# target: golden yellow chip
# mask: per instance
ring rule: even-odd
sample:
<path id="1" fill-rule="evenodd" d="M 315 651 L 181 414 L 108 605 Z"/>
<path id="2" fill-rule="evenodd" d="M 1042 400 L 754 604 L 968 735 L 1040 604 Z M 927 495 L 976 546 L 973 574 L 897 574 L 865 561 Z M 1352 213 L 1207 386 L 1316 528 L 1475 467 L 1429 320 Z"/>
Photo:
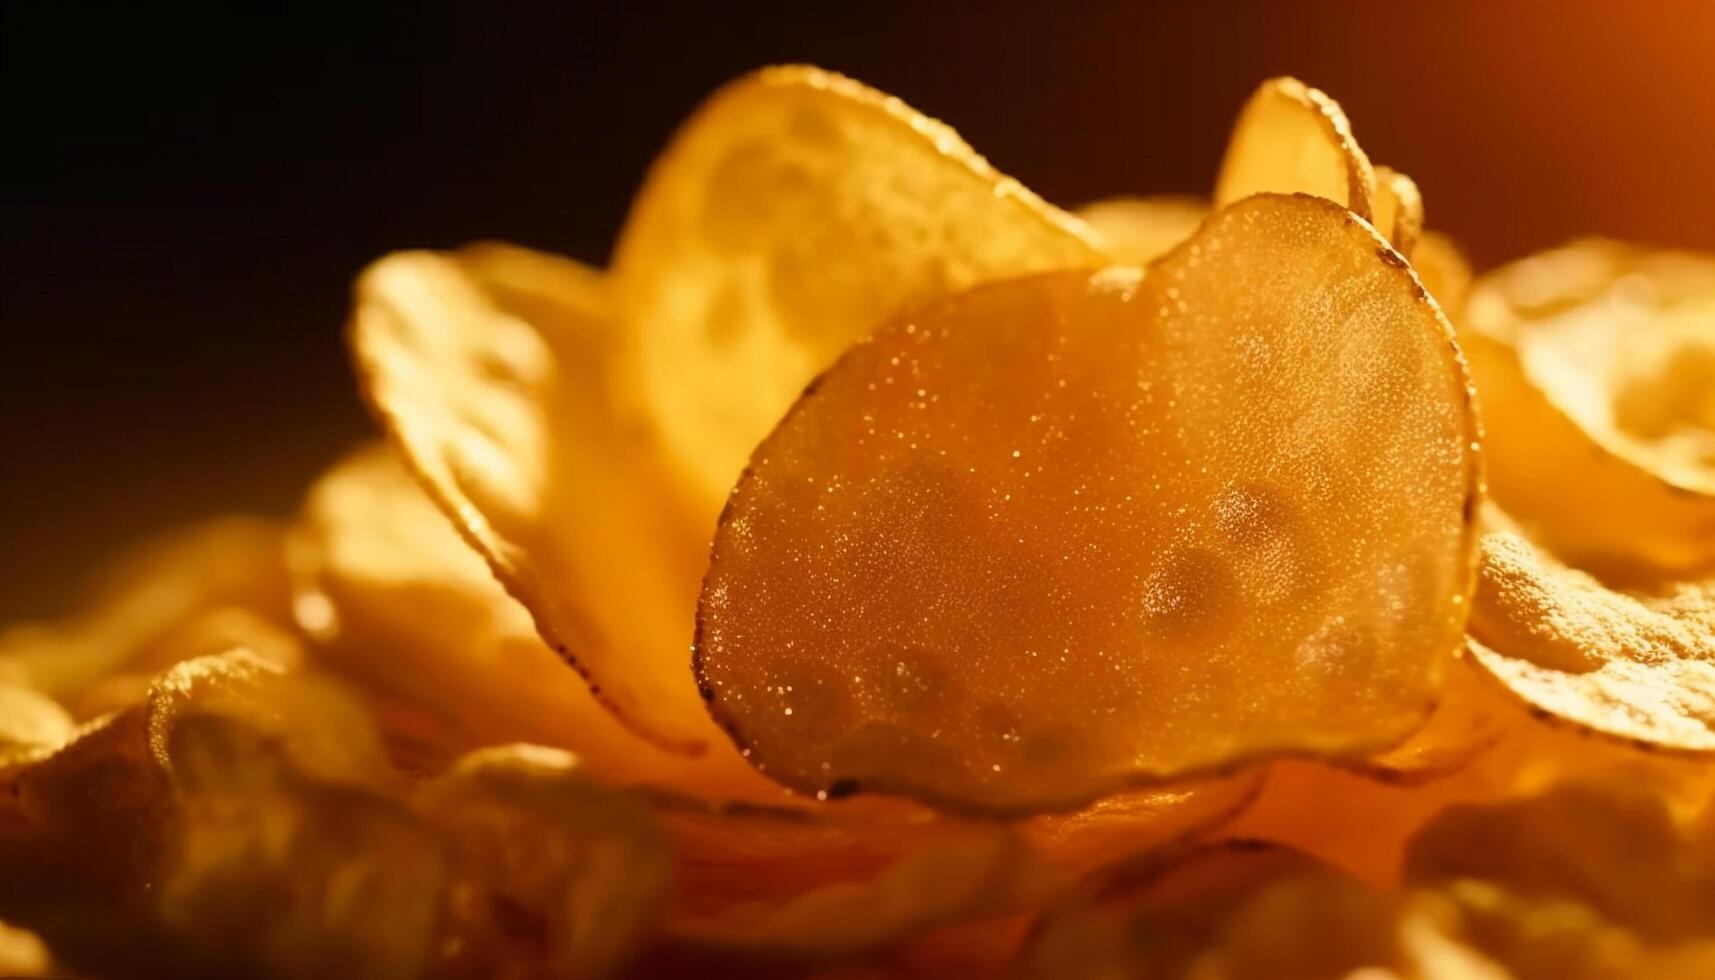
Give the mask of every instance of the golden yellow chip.
<path id="1" fill-rule="evenodd" d="M 58 622 L 17 625 L 0 633 L 0 682 L 29 686 L 76 708 L 93 684 L 126 671 L 149 676 L 187 658 L 220 652 L 269 632 L 269 625 L 288 623 L 288 593 L 279 526 L 254 518 L 224 518 L 183 529 L 133 549 L 102 572 L 85 611 Z M 86 719 L 113 705 L 93 696 L 75 715 Z M 274 650 L 276 637 L 271 635 L 261 644 Z"/>
<path id="2" fill-rule="evenodd" d="M 1264 787 L 1264 773 L 1257 770 L 1246 770 L 1227 776 L 1190 782 L 1182 785 L 1124 791 L 1101 799 L 1073 813 L 1041 815 L 1019 824 L 1019 830 L 1051 865 L 1077 877 L 1131 856 L 1174 844 L 1221 823 L 1253 805 Z"/>
<path id="3" fill-rule="evenodd" d="M 351 340 L 367 396 L 425 488 L 511 592 L 532 612 L 541 635 L 589 679 L 593 693 L 634 731 L 667 748 L 695 754 L 718 738 L 685 671 L 697 585 L 704 558 L 703 535 L 670 492 L 656 446 L 643 426 L 616 408 L 611 371 L 614 342 L 607 296 L 595 274 L 568 261 L 490 249 L 467 256 L 401 253 L 373 265 L 359 283 Z"/>
<path id="4" fill-rule="evenodd" d="M 977 282 L 1039 270 L 1100 264 L 1097 244 L 1086 228 L 991 168 L 948 128 L 894 99 L 841 76 L 806 66 L 767 69 L 733 83 L 714 95 L 682 128 L 654 166 L 621 235 L 612 270 L 623 313 L 636 332 L 635 364 L 645 401 L 694 495 L 705 535 L 751 451 L 778 421 L 806 383 L 863 334 L 899 312 Z"/>
<path id="5" fill-rule="evenodd" d="M 1414 249 L 1424 230 L 1424 212 L 1422 196 L 1415 182 L 1407 175 L 1385 166 L 1377 166 L 1374 170 L 1376 189 L 1373 225 L 1402 255 L 1411 258 L 1415 257 Z"/>
<path id="6" fill-rule="evenodd" d="M 1075 214 L 1101 237 L 1103 253 L 1111 260 L 1128 264 L 1145 265 L 1160 257 L 1191 236 L 1211 212 L 1208 202 L 1192 197 L 1159 196 L 1155 197 L 1122 197 L 1100 201 L 1077 210 Z"/>
<path id="7" fill-rule="evenodd" d="M 1259 87 L 1240 112 L 1222 162 L 1213 197 L 1219 208 L 1256 193 L 1307 193 L 1336 202 L 1368 221 L 1374 221 L 1377 180 L 1371 163 L 1352 135 L 1351 126 L 1339 105 L 1321 91 L 1290 77 L 1269 80 Z"/>
<path id="8" fill-rule="evenodd" d="M 1585 241 L 1515 263 L 1483 277 L 1472 290 L 1463 338 L 1482 400 L 1489 447 L 1489 484 L 1497 501 L 1576 565 L 1631 576 L 1639 565 L 1682 575 L 1715 570 L 1715 257 L 1647 250 L 1605 241 Z"/>
<path id="9" fill-rule="evenodd" d="M 808 791 L 884 790 L 969 809 L 1027 811 L 1072 806 L 1136 781 L 1172 779 L 1283 751 L 1357 757 L 1404 740 L 1427 716 L 1461 634 L 1472 567 L 1476 424 L 1449 327 L 1393 250 L 1346 210 L 1312 197 L 1258 196 L 1212 217 L 1192 240 L 1149 268 L 1035 276 L 979 288 L 892 323 L 853 350 L 812 389 L 755 455 L 717 536 L 700 612 L 698 666 L 714 711 L 770 776 Z"/>
<path id="10" fill-rule="evenodd" d="M 1535 710 L 1607 736 L 1669 749 L 1699 752 L 1715 752 L 1715 595 L 1709 583 L 1683 583 L 1664 595 L 1642 596 L 1611 590 L 1588 575 L 1565 566 L 1509 530 L 1490 530 L 1481 537 L 1478 583 L 1469 623 L 1474 661 Z"/>
<path id="11" fill-rule="evenodd" d="M 469 748 L 522 741 L 574 750 L 586 770 L 618 784 L 646 784 L 719 799 L 780 800 L 782 788 L 758 775 L 722 737 L 698 758 L 667 753 L 635 737 L 593 699 L 585 682 L 544 645 L 524 608 L 505 592 L 478 554 L 465 544 L 388 448 L 372 446 L 335 467 L 313 487 L 289 544 L 300 624 L 314 640 L 320 660 L 351 677 L 394 711 L 383 714 L 384 728 L 395 741 L 425 743 L 419 749 L 444 760 Z"/>
<path id="12" fill-rule="evenodd" d="M 16 927 L 0 921 L 0 972 L 9 977 L 32 977 L 49 975 L 53 964 L 52 958 L 46 946 L 34 932 Z"/>

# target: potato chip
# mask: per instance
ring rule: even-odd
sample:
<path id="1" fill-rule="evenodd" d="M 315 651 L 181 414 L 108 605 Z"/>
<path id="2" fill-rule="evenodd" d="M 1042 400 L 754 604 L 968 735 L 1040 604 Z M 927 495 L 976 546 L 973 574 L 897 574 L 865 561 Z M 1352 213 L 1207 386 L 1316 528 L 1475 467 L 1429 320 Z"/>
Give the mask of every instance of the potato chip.
<path id="1" fill-rule="evenodd" d="M 1715 570 L 1715 370 L 1715 257 L 1646 250 L 1604 241 L 1585 241 L 1515 263 L 1485 276 L 1472 290 L 1464 340 L 1485 409 L 1490 464 L 1489 481 L 1495 500 L 1578 566 L 1624 575 L 1636 564 L 1683 576 Z"/>
<path id="2" fill-rule="evenodd" d="M 586 770 L 617 784 L 644 784 L 721 799 L 779 801 L 784 790 L 756 773 L 723 738 L 696 759 L 668 753 L 636 738 L 591 698 L 587 685 L 542 642 L 523 607 L 506 593 L 474 550 L 469 549 L 388 448 L 368 448 L 331 469 L 313 488 L 289 543 L 300 623 L 316 641 L 320 660 L 351 677 L 395 711 L 384 716 L 384 727 L 393 738 L 432 743 L 442 759 L 475 747 L 520 741 L 574 750 Z"/>
<path id="3" fill-rule="evenodd" d="M 646 404 L 698 504 L 705 535 L 751 451 L 793 403 L 803 386 L 857 338 L 897 313 L 978 282 L 1040 270 L 1100 264 L 1095 235 L 996 171 L 944 125 L 850 79 L 809 67 L 782 67 L 757 72 L 722 89 L 685 123 L 653 168 L 633 207 L 615 253 L 613 273 L 624 316 L 636 329 L 635 365 Z"/>
<path id="4" fill-rule="evenodd" d="M 1134 781 L 1171 779 L 1285 751 L 1359 757 L 1405 739 L 1426 717 L 1460 636 L 1471 569 L 1476 427 L 1450 329 L 1393 251 L 1346 211 L 1310 197 L 1262 196 L 1219 213 L 1189 242 L 1151 267 L 1029 277 L 974 290 L 886 326 L 830 370 L 759 449 L 726 510 L 703 591 L 696 661 L 713 710 L 770 776 L 808 791 L 881 790 L 976 810 L 1025 811 L 1071 807 Z"/>
<path id="5" fill-rule="evenodd" d="M 1376 166 L 1374 170 L 1376 189 L 1373 224 L 1400 254 L 1409 258 L 1414 257 L 1415 246 L 1423 232 L 1424 216 L 1422 196 L 1415 182 L 1407 175 L 1385 166 Z"/>
<path id="6" fill-rule="evenodd" d="M 1177 196 L 1125 197 L 1100 201 L 1077 210 L 1076 215 L 1101 237 L 1104 254 L 1113 261 L 1144 266 L 1165 254 L 1191 236 L 1210 213 L 1209 203 L 1196 198 Z"/>
<path id="7" fill-rule="evenodd" d="M 614 406 L 610 375 L 613 343 L 607 296 L 593 273 L 567 261 L 490 249 L 470 256 L 402 253 L 376 263 L 361 279 L 350 338 L 368 398 L 428 491 L 504 584 L 533 614 L 542 636 L 589 678 L 593 693 L 633 730 L 668 749 L 695 754 L 718 738 L 685 672 L 696 591 L 703 560 L 702 532 L 682 516 L 647 432 Z"/>
<path id="8" fill-rule="evenodd" d="M 1374 221 L 1377 180 L 1371 163 L 1352 135 L 1351 126 L 1339 105 L 1321 91 L 1290 77 L 1265 81 L 1250 97 L 1237 119 L 1222 162 L 1213 197 L 1216 207 L 1222 207 L 1256 193 L 1307 193 L 1336 202 L 1368 221 Z"/>
<path id="9" fill-rule="evenodd" d="M 1699 752 L 1715 752 L 1715 594 L 1710 583 L 1685 583 L 1663 596 L 1632 595 L 1607 588 L 1585 573 L 1566 567 L 1512 531 L 1490 530 L 1481 537 L 1478 583 L 1469 623 L 1474 661 L 1537 712 L 1613 737 L 1663 748 Z"/>
<path id="10" fill-rule="evenodd" d="M 287 589 L 279 526 L 255 518 L 224 518 L 186 528 L 140 546 L 103 570 L 86 611 L 56 622 L 16 625 L 0 634 L 0 681 L 32 687 L 75 707 L 85 691 L 97 681 L 125 671 L 150 675 L 190 657 L 220 652 L 265 630 L 245 628 L 254 623 L 287 623 Z M 113 705 L 95 696 L 75 714 L 86 719 Z M 243 626 L 232 626 L 234 618 L 250 617 Z"/>
<path id="11" fill-rule="evenodd" d="M 494 976 L 498 973 L 561 978 L 608 976 L 627 961 L 644 935 L 655 926 L 668 885 L 669 866 L 660 836 L 640 802 L 590 780 L 572 755 L 536 746 L 510 745 L 470 754 L 419 792 L 419 809 L 450 841 L 454 879 L 449 888 L 450 921 L 441 926 L 457 935 L 457 942 L 444 942 L 452 961 L 440 963 L 440 975 Z"/>
<path id="12" fill-rule="evenodd" d="M 1098 800 L 1073 813 L 1042 815 L 1020 823 L 1019 830 L 1052 866 L 1075 876 L 1088 874 L 1116 861 L 1179 842 L 1247 810 L 1256 800 L 1265 785 L 1262 771 L 1247 770 L 1228 776 L 1189 782 L 1176 786 L 1128 790 Z"/>

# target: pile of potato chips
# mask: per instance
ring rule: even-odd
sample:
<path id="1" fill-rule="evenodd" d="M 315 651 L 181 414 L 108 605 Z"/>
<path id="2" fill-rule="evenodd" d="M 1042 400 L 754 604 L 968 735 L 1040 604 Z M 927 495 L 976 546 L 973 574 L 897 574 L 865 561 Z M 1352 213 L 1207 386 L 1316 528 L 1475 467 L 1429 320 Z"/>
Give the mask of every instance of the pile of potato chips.
<path id="1" fill-rule="evenodd" d="M 1715 969 L 1715 258 L 1587 240 L 1473 278 L 1407 175 L 1370 163 L 1337 103 L 1291 78 L 1266 82 L 1241 112 L 1211 199 L 1123 198 L 1064 213 L 995 171 L 945 126 L 853 81 L 811 68 L 779 68 L 735 81 L 692 116 L 650 172 L 606 271 L 507 245 L 388 255 L 359 278 L 349 337 L 363 393 L 388 437 L 330 468 L 291 521 L 227 518 L 174 534 L 115 565 L 79 616 L 0 634 L 0 972 L 281 977 L 1711 977 Z"/>

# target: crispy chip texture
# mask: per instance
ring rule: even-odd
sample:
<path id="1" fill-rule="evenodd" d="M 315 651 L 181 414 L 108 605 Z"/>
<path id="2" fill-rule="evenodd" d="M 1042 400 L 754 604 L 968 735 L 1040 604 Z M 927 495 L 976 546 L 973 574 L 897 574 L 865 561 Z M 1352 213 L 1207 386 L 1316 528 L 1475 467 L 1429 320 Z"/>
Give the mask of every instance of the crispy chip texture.
<path id="1" fill-rule="evenodd" d="M 1160 257 L 1191 236 L 1210 213 L 1208 202 L 1191 197 L 1161 196 L 1157 197 L 1126 197 L 1103 200 L 1079 209 L 1075 214 L 1102 237 L 1103 251 L 1111 260 L 1128 264 L 1145 265 Z"/>
<path id="2" fill-rule="evenodd" d="M 1424 220 L 1424 209 L 1422 196 L 1416 184 L 1408 175 L 1384 166 L 1377 166 L 1374 171 L 1376 190 L 1373 225 L 1403 256 L 1414 257 L 1414 249 L 1423 232 Z"/>
<path id="3" fill-rule="evenodd" d="M 488 562 L 505 587 L 531 611 L 544 638 L 583 672 L 597 697 L 633 730 L 670 750 L 697 753 L 717 737 L 684 672 L 703 549 L 661 472 L 655 442 L 615 405 L 611 374 L 614 338 L 606 292 L 593 273 L 565 260 L 492 247 L 458 255 L 404 253 L 377 262 L 360 280 L 350 338 L 369 400 L 429 493 Z"/>
<path id="4" fill-rule="evenodd" d="M 1222 162 L 1212 199 L 1219 208 L 1256 193 L 1306 193 L 1334 201 L 1370 221 L 1386 236 L 1387 230 L 1376 216 L 1377 179 L 1371 163 L 1352 135 L 1351 126 L 1339 105 L 1321 91 L 1292 78 L 1284 77 L 1263 82 L 1241 110 Z"/>
<path id="5" fill-rule="evenodd" d="M 1659 252 L 1593 239 L 1533 257 L 1485 275 L 1472 290 L 1464 338 L 1485 410 L 1492 490 L 1497 501 L 1552 546 L 1583 566 L 1625 575 L 1638 565 L 1682 576 L 1715 568 L 1715 256 Z"/>
<path id="6" fill-rule="evenodd" d="M 1357 756 L 1401 740 L 1423 721 L 1460 635 L 1471 567 L 1475 434 L 1465 379 L 1446 324 L 1392 250 L 1344 210 L 1310 197 L 1259 196 L 1215 216 L 1187 243 L 1149 269 L 1044 275 L 983 287 L 893 323 L 856 348 L 817 384 L 756 454 L 718 532 L 699 619 L 698 666 L 714 710 L 771 776 L 806 790 L 878 789 L 976 809 L 1027 810 L 1076 804 L 1140 778 L 1171 778 L 1285 750 Z"/>
<path id="7" fill-rule="evenodd" d="M 1715 593 L 1708 582 L 1683 583 L 1663 595 L 1634 595 L 1612 590 L 1580 571 L 1566 567 L 1511 530 L 1490 530 L 1481 538 L 1478 584 L 1469 624 L 1475 661 L 1527 704 L 1547 715 L 1613 737 L 1663 748 L 1715 753 Z"/>
<path id="8" fill-rule="evenodd" d="M 850 79 L 810 67 L 761 70 L 720 90 L 685 124 L 656 163 L 635 203 L 615 253 L 614 278 L 624 315 L 636 330 L 635 366 L 644 398 L 697 502 L 705 534 L 754 446 L 767 434 L 806 384 L 857 338 L 898 313 L 974 283 L 1039 270 L 1100 264 L 1095 235 L 992 168 L 944 125 Z"/>

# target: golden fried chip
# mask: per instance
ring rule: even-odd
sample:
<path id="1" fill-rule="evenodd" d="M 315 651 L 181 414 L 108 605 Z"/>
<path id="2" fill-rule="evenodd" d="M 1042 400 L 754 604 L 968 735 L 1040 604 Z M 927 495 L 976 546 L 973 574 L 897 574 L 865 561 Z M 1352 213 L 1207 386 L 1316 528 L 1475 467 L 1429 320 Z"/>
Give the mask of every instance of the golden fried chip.
<path id="1" fill-rule="evenodd" d="M 1352 135 L 1351 126 L 1339 105 L 1321 91 L 1290 77 L 1281 77 L 1264 82 L 1249 99 L 1237 118 L 1221 167 L 1212 199 L 1218 208 L 1260 192 L 1312 194 L 1340 204 L 1367 220 L 1374 220 L 1378 184 L 1371 163 Z"/>
<path id="2" fill-rule="evenodd" d="M 1626 573 L 1633 564 L 1686 574 L 1715 570 L 1715 257 L 1645 250 L 1610 242 L 1585 241 L 1512 264 L 1483 277 L 1472 290 L 1464 340 L 1483 402 L 1489 448 L 1489 484 L 1497 502 L 1579 566 Z"/>
<path id="3" fill-rule="evenodd" d="M 255 518 L 224 518 L 186 528 L 140 546 L 102 571 L 86 611 L 57 622 L 17 625 L 0 634 L 0 681 L 32 687 L 74 708 L 74 715 L 86 719 L 115 704 L 100 696 L 81 697 L 92 685 L 123 672 L 150 676 L 184 659 L 221 652 L 267 631 L 231 625 L 234 618 L 249 617 L 247 623 L 283 624 L 288 622 L 288 594 L 279 527 Z"/>
<path id="4" fill-rule="evenodd" d="M 634 205 L 615 252 L 614 279 L 625 318 L 636 330 L 635 364 L 648 407 L 697 502 L 705 535 L 751 451 L 777 422 L 806 384 L 858 337 L 899 312 L 978 282 L 1039 270 L 1096 265 L 1102 261 L 1093 236 L 1076 221 L 996 172 L 945 125 L 850 79 L 809 67 L 783 67 L 748 75 L 715 94 L 682 128 L 654 166 Z"/>
<path id="5" fill-rule="evenodd" d="M 1685 583 L 1664 595 L 1642 596 L 1611 590 L 1584 573 L 1564 566 L 1510 530 L 1490 530 L 1481 537 L 1478 583 L 1469 623 L 1474 661 L 1535 710 L 1604 735 L 1664 748 L 1700 752 L 1715 752 L 1715 594 L 1710 583 Z"/>
<path id="6" fill-rule="evenodd" d="M 312 490 L 289 543 L 300 623 L 316 642 L 319 657 L 395 710 L 383 715 L 383 728 L 395 739 L 429 742 L 442 759 L 476 747 L 523 741 L 573 750 L 586 770 L 617 784 L 646 784 L 719 799 L 780 800 L 783 789 L 755 773 L 723 737 L 696 759 L 668 753 L 636 738 L 591 698 L 587 685 L 542 642 L 523 607 L 505 592 L 478 555 L 463 542 L 389 449 L 374 447 L 358 452 L 326 474 Z"/>
<path id="7" fill-rule="evenodd" d="M 350 338 L 369 401 L 438 505 L 485 558 L 506 588 L 531 611 L 542 636 L 586 675 L 596 696 L 634 731 L 671 750 L 695 753 L 717 738 L 685 669 L 705 533 L 684 518 L 646 431 L 616 409 L 611 385 L 612 333 L 606 294 L 594 274 L 567 261 L 491 249 L 461 256 L 405 252 L 371 266 L 360 282 Z"/>
<path id="8" fill-rule="evenodd" d="M 607 976 L 626 962 L 646 932 L 654 926 L 667 891 L 669 866 L 661 838 L 640 802 L 590 780 L 570 754 L 537 746 L 509 745 L 473 752 L 422 789 L 417 800 L 426 820 L 449 839 L 454 880 L 448 887 L 449 914 L 440 927 L 457 935 L 440 967 L 442 974 L 478 976 L 507 975 L 576 978 Z"/>
<path id="9" fill-rule="evenodd" d="M 1021 823 L 1018 829 L 1051 865 L 1075 876 L 1093 872 L 1105 865 L 1181 841 L 1248 809 L 1263 789 L 1264 775 L 1261 771 L 1247 770 L 1228 776 L 1189 782 L 1182 785 L 1124 791 L 1098 800 L 1073 813 L 1042 815 Z"/>
<path id="10" fill-rule="evenodd" d="M 1407 175 L 1385 166 L 1378 166 L 1373 169 L 1376 185 L 1373 225 L 1394 247 L 1400 254 L 1409 258 L 1414 257 L 1414 249 L 1423 232 L 1424 212 L 1422 196 L 1415 182 Z"/>
<path id="11" fill-rule="evenodd" d="M 819 381 L 755 455 L 717 535 L 700 611 L 697 665 L 713 710 L 770 776 L 808 791 L 882 790 L 977 810 L 1028 811 L 1074 806 L 1134 781 L 1172 779 L 1283 751 L 1359 757 L 1405 739 L 1426 717 L 1461 634 L 1471 571 L 1476 432 L 1465 379 L 1446 323 L 1390 247 L 1345 210 L 1311 197 L 1258 196 L 1212 217 L 1192 240 L 1149 268 L 1041 275 L 978 288 L 884 327 Z"/>
<path id="12" fill-rule="evenodd" d="M 1210 213 L 1210 204 L 1197 198 L 1176 196 L 1124 197 L 1100 201 L 1077 210 L 1076 215 L 1101 236 L 1103 253 L 1111 260 L 1128 264 L 1145 265 L 1165 254 L 1191 236 Z"/>

